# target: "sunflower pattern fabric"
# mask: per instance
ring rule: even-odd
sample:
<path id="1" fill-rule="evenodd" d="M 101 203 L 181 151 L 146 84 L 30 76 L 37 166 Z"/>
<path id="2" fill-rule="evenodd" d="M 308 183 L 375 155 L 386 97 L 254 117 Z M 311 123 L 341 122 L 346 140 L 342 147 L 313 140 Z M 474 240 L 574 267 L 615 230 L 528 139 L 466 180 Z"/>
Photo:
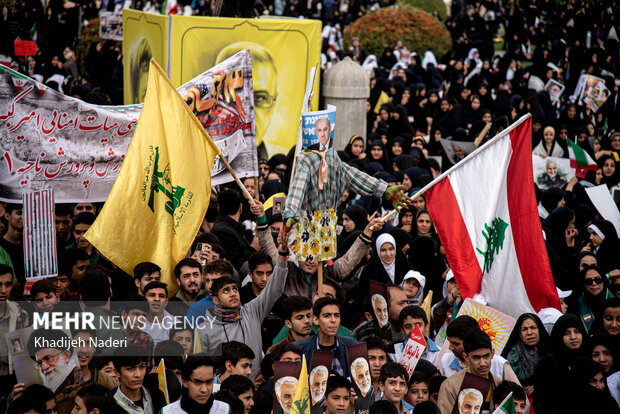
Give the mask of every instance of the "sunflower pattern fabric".
<path id="1" fill-rule="evenodd" d="M 300 219 L 296 224 L 294 230 L 294 239 L 293 250 L 298 261 L 324 261 L 335 258 L 337 249 L 336 242 L 336 214 L 334 209 L 310 211 L 302 211 L 300 215 Z"/>

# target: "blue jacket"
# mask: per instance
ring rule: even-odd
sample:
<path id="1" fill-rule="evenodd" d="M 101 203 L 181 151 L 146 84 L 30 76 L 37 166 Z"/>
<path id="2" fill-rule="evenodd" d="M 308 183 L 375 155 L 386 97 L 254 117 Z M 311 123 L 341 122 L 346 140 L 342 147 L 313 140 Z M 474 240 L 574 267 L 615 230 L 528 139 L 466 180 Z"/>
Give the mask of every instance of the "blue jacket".
<path id="1" fill-rule="evenodd" d="M 349 377 L 350 374 L 347 359 L 346 347 L 348 346 L 357 344 L 358 342 L 354 339 L 337 335 L 335 344 L 332 348 L 332 352 L 334 353 L 334 360 L 332 364 L 332 369 L 342 376 Z M 295 343 L 300 349 L 304 355 L 305 355 L 308 367 L 308 373 L 310 370 L 312 355 L 315 350 L 320 350 L 318 342 L 318 333 L 307 338 L 296 341 Z"/>

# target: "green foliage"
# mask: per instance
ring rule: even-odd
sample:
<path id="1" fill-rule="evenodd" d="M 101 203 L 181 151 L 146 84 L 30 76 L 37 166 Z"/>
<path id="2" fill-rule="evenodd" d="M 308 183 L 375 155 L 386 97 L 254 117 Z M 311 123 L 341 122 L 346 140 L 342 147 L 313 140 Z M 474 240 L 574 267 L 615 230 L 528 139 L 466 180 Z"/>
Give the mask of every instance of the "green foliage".
<path id="1" fill-rule="evenodd" d="M 399 8 L 389 7 L 372 11 L 357 20 L 346 28 L 344 34 L 345 48 L 348 48 L 353 37 L 358 37 L 362 48 L 369 54 L 374 54 L 379 58 L 386 47 L 393 47 L 397 40 L 402 40 L 408 50 L 423 55 L 425 51 L 430 50 L 441 57 L 452 47 L 452 39 L 445 26 L 423 10 L 406 5 Z"/>
<path id="2" fill-rule="evenodd" d="M 409 5 L 418 8 L 427 12 L 432 16 L 434 11 L 438 11 L 441 22 L 446 22 L 447 13 L 447 9 L 446 5 L 443 0 L 400 0 L 401 5 Z"/>

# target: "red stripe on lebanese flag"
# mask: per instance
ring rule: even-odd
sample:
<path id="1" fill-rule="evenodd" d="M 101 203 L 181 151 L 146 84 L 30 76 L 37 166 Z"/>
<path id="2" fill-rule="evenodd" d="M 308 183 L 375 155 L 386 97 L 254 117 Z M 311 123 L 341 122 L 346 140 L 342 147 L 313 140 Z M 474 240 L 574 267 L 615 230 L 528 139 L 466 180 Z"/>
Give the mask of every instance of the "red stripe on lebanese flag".
<path id="1" fill-rule="evenodd" d="M 456 198 L 448 177 L 425 192 L 428 210 L 434 223 L 437 228 L 450 228 L 449 237 L 442 237 L 443 233 L 438 233 L 445 250 L 452 253 L 450 257 L 450 264 L 457 281 L 460 291 L 464 298 L 471 297 L 481 289 L 482 273 L 475 255 L 475 251 Z"/>
<path id="2" fill-rule="evenodd" d="M 530 303 L 537 312 L 541 309 L 549 307 L 560 309 L 560 305 L 544 241 L 536 203 L 532 166 L 531 137 L 531 117 L 509 133 L 513 152 L 507 174 L 507 190 L 509 211 L 515 249 L 523 281 Z"/>

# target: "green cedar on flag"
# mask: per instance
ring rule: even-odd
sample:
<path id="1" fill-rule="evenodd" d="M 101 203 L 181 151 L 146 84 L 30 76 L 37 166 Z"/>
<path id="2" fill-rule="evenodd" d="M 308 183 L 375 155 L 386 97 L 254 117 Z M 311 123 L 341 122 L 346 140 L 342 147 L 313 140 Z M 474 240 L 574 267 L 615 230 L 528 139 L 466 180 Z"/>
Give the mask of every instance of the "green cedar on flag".
<path id="1" fill-rule="evenodd" d="M 569 139 L 567 141 L 571 168 L 576 169 L 576 176 L 581 179 L 585 178 L 585 176 L 588 170 L 596 172 L 597 168 L 597 164 L 583 148 Z"/>
<path id="2" fill-rule="evenodd" d="M 493 413 L 494 414 L 516 414 L 516 412 L 513 399 L 513 393 L 511 392 L 502 402 L 498 407 Z"/>

